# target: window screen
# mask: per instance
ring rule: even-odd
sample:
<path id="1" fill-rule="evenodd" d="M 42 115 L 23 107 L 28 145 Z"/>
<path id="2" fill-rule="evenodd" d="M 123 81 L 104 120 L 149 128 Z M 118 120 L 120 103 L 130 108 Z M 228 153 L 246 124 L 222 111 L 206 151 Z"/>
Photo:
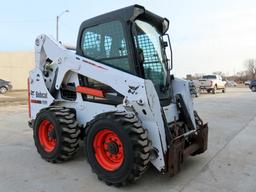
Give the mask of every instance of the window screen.
<path id="1" fill-rule="evenodd" d="M 137 34 L 135 37 L 136 46 L 142 50 L 143 51 L 144 59 L 143 67 L 144 69 L 145 78 L 148 79 L 152 80 L 155 85 L 163 85 L 165 84 L 166 72 L 165 70 L 163 61 L 161 48 L 160 43 L 160 35 L 153 26 L 148 23 L 138 20 L 136 20 L 136 26 Z"/>
<path id="2" fill-rule="evenodd" d="M 144 58 L 144 63 L 143 65 L 145 74 L 145 78 L 153 80 L 153 82 L 157 82 L 159 85 L 162 81 L 162 76 L 158 74 L 162 73 L 161 72 L 163 67 L 158 54 L 153 44 L 149 38 L 146 34 L 142 34 L 138 36 L 137 35 L 139 45 L 142 50 L 143 50 Z"/>
<path id="3" fill-rule="evenodd" d="M 163 56 L 164 54 L 163 47 L 161 43 L 161 34 L 157 31 L 156 27 L 151 24 L 144 21 L 138 20 L 135 21 L 136 25 L 136 32 L 134 37 L 135 41 L 136 48 L 142 50 L 144 57 L 144 61 L 143 65 L 144 73 L 146 79 L 150 79 L 153 83 L 155 87 L 160 99 L 168 98 L 169 97 L 169 93 L 168 91 L 164 91 L 162 90 L 166 90 L 167 80 L 167 74 L 166 65 L 164 62 Z"/>
<path id="4" fill-rule="evenodd" d="M 126 71 L 130 71 L 130 69 L 128 61 L 128 57 L 127 46 L 123 31 L 122 24 L 118 21 L 114 21 L 112 22 L 106 23 L 85 29 L 83 33 L 82 42 L 81 46 L 84 56 L 85 56 L 103 63 L 105 63 L 115 67 Z"/>

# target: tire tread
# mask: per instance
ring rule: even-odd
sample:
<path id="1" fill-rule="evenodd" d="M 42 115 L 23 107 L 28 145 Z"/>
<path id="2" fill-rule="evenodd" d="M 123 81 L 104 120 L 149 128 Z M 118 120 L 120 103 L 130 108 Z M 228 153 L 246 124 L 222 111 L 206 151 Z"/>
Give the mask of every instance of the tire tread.
<path id="1" fill-rule="evenodd" d="M 59 123 L 61 131 L 61 143 L 59 153 L 57 154 L 52 158 L 45 158 L 41 153 L 37 146 L 37 150 L 43 159 L 47 160 L 48 162 L 55 163 L 60 163 L 66 161 L 70 159 L 75 155 L 78 150 L 79 147 L 80 133 L 81 132 L 78 126 L 78 122 L 76 120 L 74 112 L 71 109 L 62 107 L 48 107 L 50 108 L 45 108 L 40 111 L 37 116 L 38 117 L 40 113 L 47 111 L 53 114 L 56 118 L 56 119 Z M 37 139 L 35 135 L 34 133 L 34 139 Z"/>
<path id="2" fill-rule="evenodd" d="M 137 117 L 133 113 L 121 112 L 107 112 L 109 113 L 104 113 L 99 115 L 95 117 L 95 119 L 90 122 L 87 131 L 90 130 L 90 126 L 91 126 L 97 121 L 101 119 L 109 118 L 119 123 L 124 127 L 122 127 L 128 134 L 132 143 L 132 147 L 134 155 L 133 164 L 132 168 L 129 174 L 130 175 L 126 175 L 125 179 L 119 182 L 114 181 L 112 183 L 108 180 L 106 180 L 98 175 L 99 180 L 105 181 L 104 182 L 108 185 L 113 185 L 119 187 L 127 184 L 132 183 L 141 177 L 142 175 L 147 169 L 149 165 L 150 159 L 150 155 L 151 143 L 148 138 L 148 134 L 147 130 L 143 128 L 141 123 Z M 96 173 L 96 170 L 92 171 Z"/>

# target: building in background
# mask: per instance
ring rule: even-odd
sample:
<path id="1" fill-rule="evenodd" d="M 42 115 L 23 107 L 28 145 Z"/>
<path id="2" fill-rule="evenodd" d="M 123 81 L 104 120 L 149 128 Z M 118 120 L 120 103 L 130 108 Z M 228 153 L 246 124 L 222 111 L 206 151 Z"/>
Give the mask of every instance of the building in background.
<path id="1" fill-rule="evenodd" d="M 8 80 L 12 82 L 13 88 L 15 90 L 22 90 L 27 89 L 27 80 L 29 71 L 33 68 L 34 64 L 34 54 L 31 50 L 31 52 L 0 52 L 0 79 Z"/>

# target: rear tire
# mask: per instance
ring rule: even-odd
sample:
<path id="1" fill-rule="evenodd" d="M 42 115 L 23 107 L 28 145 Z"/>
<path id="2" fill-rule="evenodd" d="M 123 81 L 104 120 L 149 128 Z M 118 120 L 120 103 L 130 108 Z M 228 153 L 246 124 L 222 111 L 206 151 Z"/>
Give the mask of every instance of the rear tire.
<path id="1" fill-rule="evenodd" d="M 108 185 L 121 186 L 136 180 L 146 171 L 150 161 L 150 143 L 148 139 L 147 131 L 143 128 L 137 118 L 134 114 L 109 112 L 99 115 L 91 122 L 87 130 L 86 139 L 87 157 L 92 169 L 97 175 L 99 180 L 103 181 Z"/>
<path id="2" fill-rule="evenodd" d="M 41 157 L 49 162 L 56 163 L 62 162 L 72 158 L 77 151 L 79 147 L 80 129 L 78 128 L 78 124 L 75 118 L 74 112 L 70 109 L 66 108 L 50 107 L 51 108 L 42 109 L 37 115 L 34 125 L 33 129 L 34 133 L 33 135 L 36 147 Z"/>
<path id="3" fill-rule="evenodd" d="M 251 86 L 253 87 L 251 88 L 252 92 L 256 92 L 256 87 L 255 86 Z"/>
<path id="4" fill-rule="evenodd" d="M 5 87 L 1 87 L 0 89 L 0 93 L 3 94 L 4 94 L 9 90 Z"/>

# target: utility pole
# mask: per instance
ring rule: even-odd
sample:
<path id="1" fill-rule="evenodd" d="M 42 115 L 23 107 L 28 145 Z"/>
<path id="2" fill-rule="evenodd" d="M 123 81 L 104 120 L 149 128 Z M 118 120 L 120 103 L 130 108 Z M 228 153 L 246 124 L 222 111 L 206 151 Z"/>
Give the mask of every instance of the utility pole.
<path id="1" fill-rule="evenodd" d="M 56 17 L 56 40 L 59 41 L 59 20 L 61 16 L 65 13 L 68 13 L 69 11 L 70 10 L 66 10 L 62 12 Z"/>

